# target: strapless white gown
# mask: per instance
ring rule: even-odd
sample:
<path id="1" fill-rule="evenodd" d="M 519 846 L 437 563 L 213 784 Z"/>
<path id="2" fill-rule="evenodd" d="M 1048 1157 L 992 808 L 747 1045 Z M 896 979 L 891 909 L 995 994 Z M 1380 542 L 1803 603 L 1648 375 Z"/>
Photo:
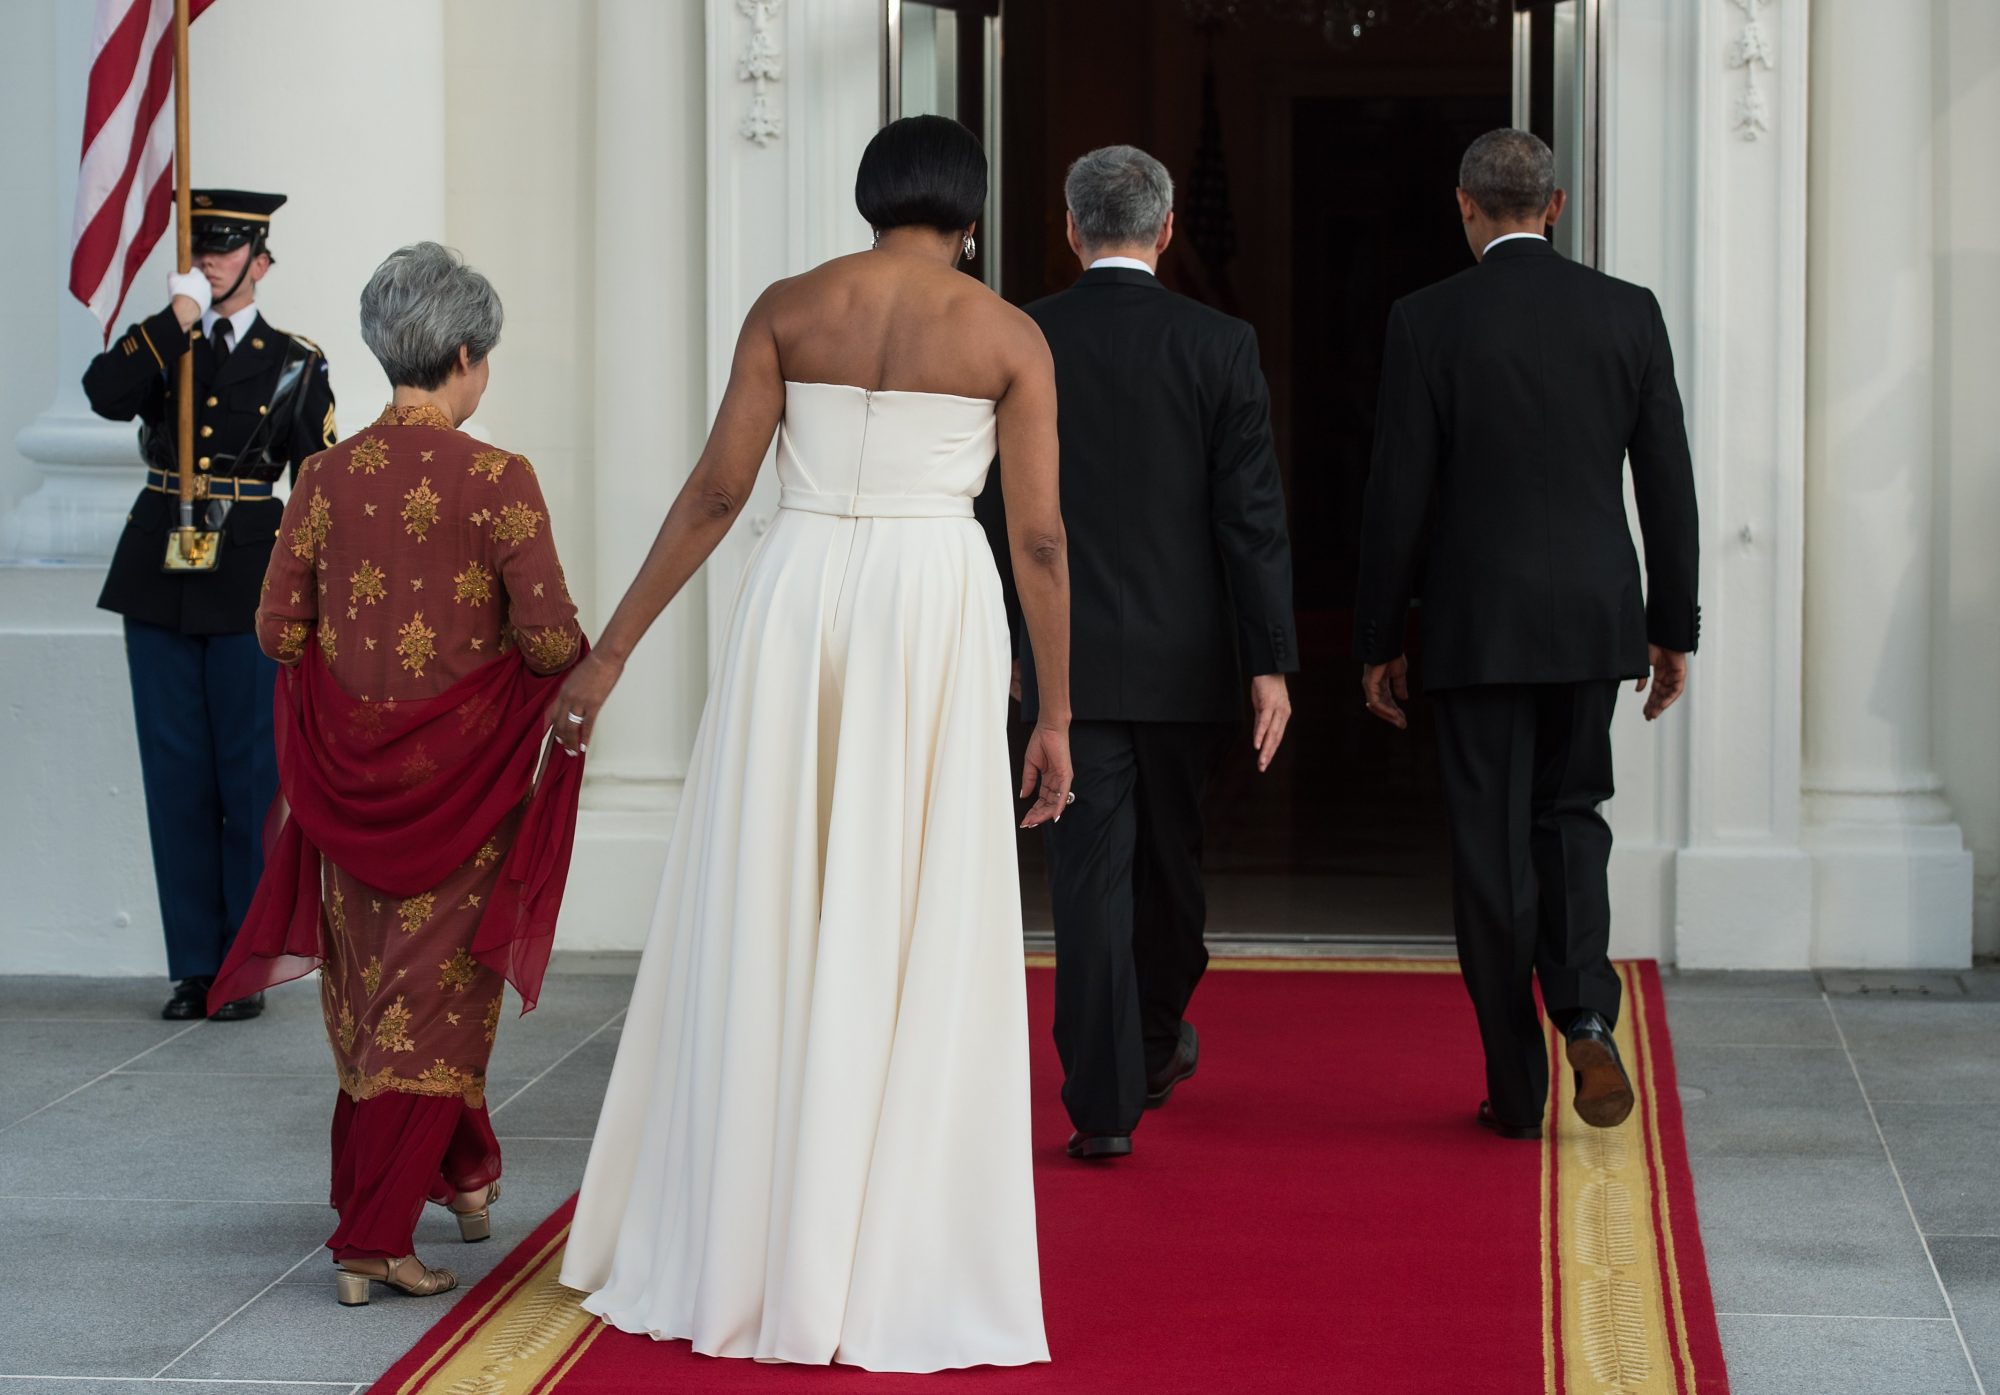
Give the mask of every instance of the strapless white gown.
<path id="1" fill-rule="evenodd" d="M 997 571 L 971 508 L 995 452 L 995 405 L 980 399 L 788 382 L 777 454 L 782 506 L 745 570 L 687 776 L 662 887 L 576 1209 L 561 1281 L 589 1293 L 583 1306 L 625 1331 L 689 1340 L 702 1353 L 915 1372 L 1048 1360 L 1041 1309 L 1031 1168 L 1025 985 L 1005 709 L 1010 650 Z"/>

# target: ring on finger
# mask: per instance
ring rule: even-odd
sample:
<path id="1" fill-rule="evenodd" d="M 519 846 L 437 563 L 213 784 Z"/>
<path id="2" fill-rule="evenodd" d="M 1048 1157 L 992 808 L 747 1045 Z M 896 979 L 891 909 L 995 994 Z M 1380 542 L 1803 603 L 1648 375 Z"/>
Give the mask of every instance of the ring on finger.
<path id="1" fill-rule="evenodd" d="M 1074 791 L 1071 790 L 1064 793 L 1064 801 L 1065 805 L 1075 804 L 1077 797 Z"/>

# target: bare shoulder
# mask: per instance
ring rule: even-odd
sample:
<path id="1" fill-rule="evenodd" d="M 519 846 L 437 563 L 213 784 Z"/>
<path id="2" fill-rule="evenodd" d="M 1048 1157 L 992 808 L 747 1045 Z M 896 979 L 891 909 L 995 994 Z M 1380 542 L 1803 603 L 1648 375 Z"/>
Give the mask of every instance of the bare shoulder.
<path id="1" fill-rule="evenodd" d="M 1053 358 L 1042 330 L 1033 318 L 984 286 L 980 286 L 981 297 L 976 310 L 979 331 L 998 352 L 1011 382 L 1026 378 L 1053 380 Z"/>

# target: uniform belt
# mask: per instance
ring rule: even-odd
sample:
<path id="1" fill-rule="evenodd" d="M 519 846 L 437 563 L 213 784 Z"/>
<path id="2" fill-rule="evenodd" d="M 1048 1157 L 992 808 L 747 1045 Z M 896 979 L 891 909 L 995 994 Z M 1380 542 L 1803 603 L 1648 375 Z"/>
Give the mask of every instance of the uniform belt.
<path id="1" fill-rule="evenodd" d="M 268 499 L 273 497 L 274 481 L 257 480 L 197 474 L 194 481 L 196 499 L 213 499 L 243 501 Z M 156 492 L 179 495 L 178 475 L 149 467 L 146 488 Z"/>
<path id="2" fill-rule="evenodd" d="M 865 518 L 919 518 L 974 517 L 973 499 L 962 495 L 932 496 L 860 495 L 811 492 L 785 487 L 780 493 L 780 507 L 840 517 Z"/>

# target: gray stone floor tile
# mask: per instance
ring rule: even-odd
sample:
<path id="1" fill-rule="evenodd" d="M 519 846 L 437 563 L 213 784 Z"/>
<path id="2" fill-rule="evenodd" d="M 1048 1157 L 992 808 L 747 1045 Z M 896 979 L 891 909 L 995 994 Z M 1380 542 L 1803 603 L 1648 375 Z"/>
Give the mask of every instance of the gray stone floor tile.
<path id="1" fill-rule="evenodd" d="M 1676 1066 L 1682 1093 L 1683 1117 L 1691 1162 L 1707 1157 L 1752 1157 L 1778 1166 L 1789 1160 L 1837 1158 L 1880 1161 L 1883 1149 L 1845 1053 L 1838 1049 L 1737 1047 L 1684 1044 L 1676 1051 Z"/>
<path id="2" fill-rule="evenodd" d="M 1821 990 L 1817 976 L 1809 971 L 1702 971 L 1682 972 L 1669 967 L 1661 969 L 1662 988 L 1670 1006 L 1682 1000 L 1721 998 L 1820 998 Z"/>
<path id="3" fill-rule="evenodd" d="M 89 978 L 64 976 L 0 975 L 0 1020 L 65 1018 L 95 1020 L 161 1020 L 158 1014 L 171 995 L 173 984 L 163 977 Z"/>
<path id="4" fill-rule="evenodd" d="M 271 1076 L 171 1075 L 115 1075 L 0 1134 L 0 1197 L 31 1196 L 172 1198 L 323 1203 L 328 1172 L 328 1129 L 337 1091 L 330 1067 L 317 1079 Z M 499 1098 L 524 1081 L 495 1081 L 491 1087 Z"/>
<path id="5" fill-rule="evenodd" d="M 333 1218 L 323 1202 L 315 1206 L 197 1205 L 105 1207 L 73 1201 L 9 1199 L 0 1205 L 0 1289 L 0 1372 L 37 1375 L 151 1376 L 329 1235 Z M 9 1395 L 10 1382 L 0 1382 L 0 1395 Z"/>
<path id="6" fill-rule="evenodd" d="M 1869 1094 L 1876 1100 L 1908 1100 L 1958 1104 L 2000 1104 L 2000 1003 L 1971 999 L 1834 999 L 1834 1009 Z"/>
<path id="7" fill-rule="evenodd" d="M 351 1381 L 307 1384 L 223 1381 L 180 1381 L 170 1378 L 156 1383 L 125 1380 L 50 1377 L 22 1379 L 0 1374 L 0 1395 L 355 1395 L 359 1387 Z"/>
<path id="8" fill-rule="evenodd" d="M 1677 1040 L 1683 1038 L 1711 1046 L 1759 1046 L 1783 1048 L 1810 1047 L 1840 1049 L 1840 1038 L 1824 1001 L 1818 998 L 1790 1000 L 1697 996 L 1669 1002 L 1669 1027 Z"/>
<path id="9" fill-rule="evenodd" d="M 1685 1089 L 1699 1090 L 1708 1100 L 1770 1105 L 1786 1104 L 1840 1112 L 1866 1105 L 1847 1055 L 1836 1046 L 1821 1048 L 1772 1048 L 1709 1045 L 1691 1033 L 1676 1038 L 1674 1055 L 1677 1082 Z"/>
<path id="10" fill-rule="evenodd" d="M 2000 1122 L 1990 1110 L 1968 1110 L 1947 1105 L 1887 1102 L 1875 1106 L 1883 1135 L 1895 1159 L 1919 1223 L 1926 1233 L 2000 1233 Z"/>
<path id="11" fill-rule="evenodd" d="M 2000 1388 L 2000 1236 L 1971 1237 L 1935 1236 L 1930 1241 L 1934 1261 L 1948 1291 L 1975 1365 L 1990 1388 Z"/>
<path id="12" fill-rule="evenodd" d="M 587 1139 L 594 1135 L 597 1119 L 619 1038 L 618 1032 L 608 1030 L 585 1045 L 516 1098 L 495 1091 L 494 1128 L 501 1137 L 520 1136 Z"/>
<path id="13" fill-rule="evenodd" d="M 163 1022 L 156 1017 L 150 1021 L 67 1019 L 0 1019 L 0 1129 L 109 1071 L 188 1030 L 189 1024 Z M 153 1049 L 146 1061 L 160 1053 Z"/>
<path id="14" fill-rule="evenodd" d="M 1717 1309 L 1722 1311 L 1899 1317 L 1944 1317 L 1946 1313 L 1929 1265 L 1885 1157 L 1866 1160 L 1798 1160 L 1775 1168 L 1764 1158 L 1708 1157 L 1694 1167 L 1698 1208 Z"/>
<path id="15" fill-rule="evenodd" d="M 1856 1319 L 1726 1316 L 1719 1319 L 1732 1395 L 1974 1395 L 1977 1387 L 1951 1323 Z"/>

